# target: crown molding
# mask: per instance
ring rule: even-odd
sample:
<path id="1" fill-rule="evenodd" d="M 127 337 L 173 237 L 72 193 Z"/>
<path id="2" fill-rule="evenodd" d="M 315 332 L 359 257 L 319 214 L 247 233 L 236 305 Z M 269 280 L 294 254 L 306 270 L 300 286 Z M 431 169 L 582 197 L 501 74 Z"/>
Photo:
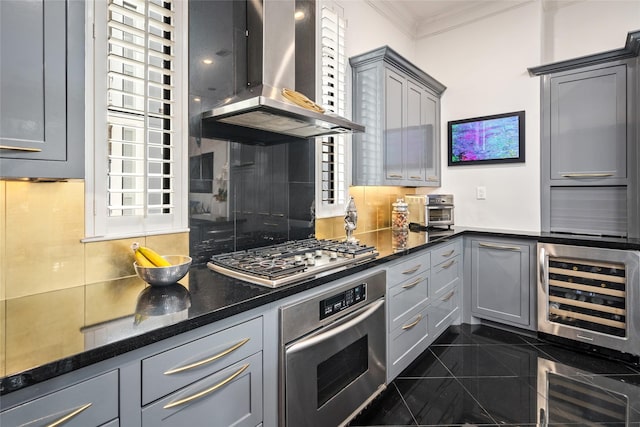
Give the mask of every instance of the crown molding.
<path id="1" fill-rule="evenodd" d="M 403 8 L 398 7 L 393 1 L 385 0 L 365 0 L 366 3 L 384 17 L 388 19 L 396 28 L 411 39 L 415 39 L 415 34 L 418 24 L 412 15 Z"/>

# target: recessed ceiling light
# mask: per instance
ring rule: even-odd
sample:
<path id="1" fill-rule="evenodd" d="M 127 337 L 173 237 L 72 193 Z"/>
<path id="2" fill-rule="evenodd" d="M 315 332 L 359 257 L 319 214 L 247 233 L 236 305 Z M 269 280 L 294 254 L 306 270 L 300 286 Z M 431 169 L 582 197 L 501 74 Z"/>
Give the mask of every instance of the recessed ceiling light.
<path id="1" fill-rule="evenodd" d="M 294 15 L 294 17 L 296 20 L 300 20 L 304 19 L 305 15 L 306 14 L 302 11 L 296 11 Z"/>
<path id="2" fill-rule="evenodd" d="M 209 65 L 213 63 L 213 60 L 208 58 L 207 59 L 203 59 L 202 62 L 207 65 Z"/>

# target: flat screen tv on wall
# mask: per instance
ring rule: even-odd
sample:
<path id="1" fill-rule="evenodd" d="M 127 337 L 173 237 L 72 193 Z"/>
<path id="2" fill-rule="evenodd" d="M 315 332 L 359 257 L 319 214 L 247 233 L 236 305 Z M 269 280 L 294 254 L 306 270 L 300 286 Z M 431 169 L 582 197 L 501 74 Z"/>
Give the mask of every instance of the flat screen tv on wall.
<path id="1" fill-rule="evenodd" d="M 525 161 L 525 111 L 514 112 L 466 119 L 452 121 L 448 121 L 448 166 L 478 164 L 514 163 Z"/>

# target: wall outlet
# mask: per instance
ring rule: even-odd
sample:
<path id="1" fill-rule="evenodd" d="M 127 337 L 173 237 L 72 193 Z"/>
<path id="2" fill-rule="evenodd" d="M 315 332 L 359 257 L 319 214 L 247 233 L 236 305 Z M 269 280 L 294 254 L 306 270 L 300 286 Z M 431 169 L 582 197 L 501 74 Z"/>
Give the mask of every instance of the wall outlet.
<path id="1" fill-rule="evenodd" d="M 479 200 L 485 200 L 486 198 L 486 187 L 482 186 L 478 186 L 476 190 L 476 198 Z"/>

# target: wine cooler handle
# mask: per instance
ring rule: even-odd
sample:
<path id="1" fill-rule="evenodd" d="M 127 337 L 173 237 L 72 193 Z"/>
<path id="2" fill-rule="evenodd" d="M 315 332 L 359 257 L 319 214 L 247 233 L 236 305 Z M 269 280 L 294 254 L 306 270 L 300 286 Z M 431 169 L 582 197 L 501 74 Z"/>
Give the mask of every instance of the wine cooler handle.
<path id="1" fill-rule="evenodd" d="M 547 287 L 548 281 L 547 272 L 545 266 L 546 251 L 542 246 L 539 250 L 539 266 L 540 284 L 543 292 L 548 294 Z"/>

